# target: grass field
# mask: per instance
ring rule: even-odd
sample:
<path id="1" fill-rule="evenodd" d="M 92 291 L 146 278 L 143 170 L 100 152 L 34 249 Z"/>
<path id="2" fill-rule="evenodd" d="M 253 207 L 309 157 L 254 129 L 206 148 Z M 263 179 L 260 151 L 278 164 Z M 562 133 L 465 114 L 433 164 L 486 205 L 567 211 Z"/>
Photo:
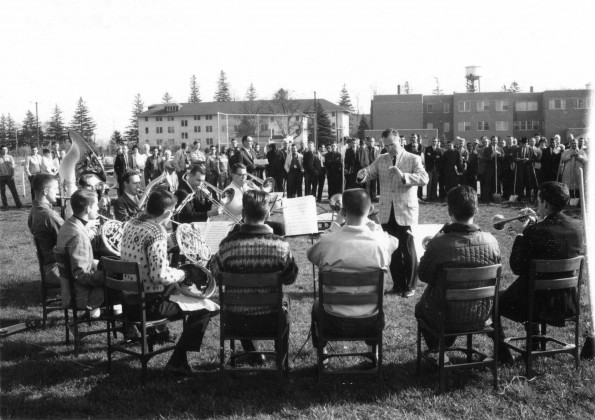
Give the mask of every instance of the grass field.
<path id="1" fill-rule="evenodd" d="M 340 376 L 330 379 L 323 387 L 317 384 L 314 375 L 316 356 L 309 341 L 298 354 L 308 334 L 312 296 L 312 270 L 304 255 L 310 243 L 308 238 L 290 238 L 289 242 L 300 266 L 300 276 L 287 290 L 292 300 L 290 350 L 292 370 L 288 381 L 269 373 L 254 373 L 229 376 L 218 371 L 218 319 L 208 327 L 202 352 L 189 354 L 190 363 L 196 373 L 193 377 L 180 379 L 169 375 L 162 371 L 169 355 L 158 356 L 150 362 L 147 386 L 140 386 L 140 363 L 117 355 L 111 375 L 106 372 L 105 335 L 84 338 L 80 357 L 73 356 L 73 346 L 65 346 L 63 319 L 56 313 L 50 314 L 50 324 L 46 330 L 32 330 L 0 339 L 1 365 L 1 388 L 0 417 L 5 418 L 78 418 L 87 417 L 110 418 L 312 418 L 316 419 L 355 418 L 592 418 L 595 412 L 594 362 L 583 362 L 579 371 L 575 371 L 569 356 L 539 359 L 534 366 L 545 374 L 531 381 L 523 377 L 523 363 L 500 368 L 500 389 L 492 390 L 490 371 L 474 371 L 451 374 L 451 392 L 436 397 L 437 373 L 425 365 L 420 376 L 415 376 L 415 322 L 412 309 L 424 290 L 421 284 L 412 300 L 388 294 L 385 299 L 386 325 L 384 339 L 384 390 L 380 392 L 373 377 Z M 15 209 L 0 212 L 0 319 L 3 325 L 40 317 L 40 282 L 33 242 L 26 225 L 28 212 L 27 208 L 19 211 Z M 481 205 L 476 220 L 484 229 L 492 231 L 491 220 L 493 214 L 515 215 L 517 208 Z M 447 221 L 446 207 L 440 204 L 424 204 L 420 212 L 420 223 L 443 223 Z M 506 233 L 495 233 L 501 245 L 504 271 L 503 288 L 514 280 L 507 263 L 513 238 Z M 584 331 L 587 321 L 586 293 L 583 292 L 582 317 Z M 489 340 L 479 339 L 483 350 L 491 349 Z M 521 333 L 519 329 L 507 323 L 507 333 Z M 174 323 L 171 328 L 179 334 L 180 326 Z"/>

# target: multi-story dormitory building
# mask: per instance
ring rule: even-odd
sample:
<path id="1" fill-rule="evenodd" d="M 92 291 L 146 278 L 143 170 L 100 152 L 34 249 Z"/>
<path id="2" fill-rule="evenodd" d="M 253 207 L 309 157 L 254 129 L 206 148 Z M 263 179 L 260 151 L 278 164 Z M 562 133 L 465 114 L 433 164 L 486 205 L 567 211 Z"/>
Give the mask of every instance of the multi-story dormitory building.
<path id="1" fill-rule="evenodd" d="M 246 133 L 246 124 L 251 127 L 251 133 L 258 143 L 266 143 L 269 138 L 277 139 L 287 136 L 297 137 L 301 132 L 306 133 L 307 120 L 315 114 L 314 99 L 301 99 L 282 102 L 265 100 L 251 101 L 185 103 L 173 103 L 152 105 L 138 116 L 140 142 L 172 147 L 184 142 L 190 144 L 197 140 L 201 142 L 202 146 L 215 144 L 228 145 L 233 138 L 241 137 L 241 133 Z M 349 111 L 324 99 L 317 99 L 319 104 L 330 119 L 332 128 L 338 137 L 349 133 Z"/>
<path id="2" fill-rule="evenodd" d="M 557 90 L 525 93 L 493 92 L 455 93 L 451 95 L 375 95 L 371 104 L 371 126 L 374 131 L 391 127 L 407 131 L 419 129 L 436 129 L 440 138 L 447 140 L 459 136 L 469 140 L 486 135 L 513 136 L 517 138 L 528 137 L 538 133 L 550 138 L 559 133 L 564 141 L 568 134 L 583 135 L 587 132 L 588 113 L 591 107 L 590 89 L 580 90 Z M 427 145 L 431 139 L 427 137 L 424 141 Z"/>

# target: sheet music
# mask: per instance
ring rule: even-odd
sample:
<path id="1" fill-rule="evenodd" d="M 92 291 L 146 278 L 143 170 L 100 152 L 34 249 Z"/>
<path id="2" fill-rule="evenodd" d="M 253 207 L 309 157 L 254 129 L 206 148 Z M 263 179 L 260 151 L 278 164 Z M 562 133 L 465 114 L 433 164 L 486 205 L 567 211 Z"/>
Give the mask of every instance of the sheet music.
<path id="1" fill-rule="evenodd" d="M 286 236 L 294 236 L 312 234 L 318 234 L 318 228 L 315 196 L 307 196 L 288 199 L 284 198 L 282 202 Z"/>
<path id="2" fill-rule="evenodd" d="M 201 231 L 202 240 L 206 243 L 210 250 L 212 255 L 218 252 L 220 243 L 228 234 L 234 224 L 232 221 L 209 221 L 207 222 L 196 222 L 194 223 Z"/>

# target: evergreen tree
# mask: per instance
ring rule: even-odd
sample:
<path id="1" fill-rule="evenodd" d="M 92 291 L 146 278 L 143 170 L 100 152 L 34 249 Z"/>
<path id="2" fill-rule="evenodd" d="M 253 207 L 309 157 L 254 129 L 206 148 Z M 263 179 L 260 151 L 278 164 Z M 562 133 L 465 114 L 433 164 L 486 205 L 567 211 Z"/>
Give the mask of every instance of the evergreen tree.
<path id="1" fill-rule="evenodd" d="M 327 144 L 331 143 L 336 140 L 336 136 L 333 132 L 330 119 L 324 110 L 321 104 L 317 100 L 316 105 L 316 117 L 318 142 L 317 145 L 323 144 Z"/>
<path id="2" fill-rule="evenodd" d="M 230 91 L 229 84 L 225 73 L 222 69 L 217 84 L 217 90 L 214 96 L 214 101 L 220 102 L 224 102 L 231 101 Z"/>
<path id="3" fill-rule="evenodd" d="M 0 117 L 0 144 L 4 143 L 7 139 L 6 124 L 6 118 L 4 114 L 3 113 Z"/>
<path id="4" fill-rule="evenodd" d="M 173 102 L 173 97 L 167 92 L 165 92 L 162 98 L 162 103 L 167 104 Z"/>
<path id="5" fill-rule="evenodd" d="M 62 118 L 62 111 L 56 104 L 52 116 L 48 124 L 47 130 L 46 134 L 50 141 L 59 143 L 63 142 L 66 138 L 66 130 Z"/>
<path id="6" fill-rule="evenodd" d="M 436 77 L 435 76 L 436 85 L 435 89 L 432 92 L 433 95 L 442 95 L 444 94 L 441 88 L 440 87 L 439 79 Z"/>
<path id="7" fill-rule="evenodd" d="M 407 80 L 403 86 L 404 95 L 405 94 L 409 94 L 413 91 L 411 89 L 408 81 Z"/>
<path id="8" fill-rule="evenodd" d="M 110 147 L 114 147 L 123 144 L 123 139 L 120 132 L 116 130 L 112 133 L 109 142 Z"/>
<path id="9" fill-rule="evenodd" d="M 354 111 L 354 109 L 350 99 L 350 96 L 346 88 L 346 85 L 344 84 L 340 94 L 340 98 L 339 103 L 338 105 L 352 112 Z"/>
<path id="10" fill-rule="evenodd" d="M 195 74 L 191 77 L 190 86 L 190 93 L 188 101 L 190 103 L 197 103 L 201 102 L 199 86 L 197 83 Z"/>
<path id="11" fill-rule="evenodd" d="M 251 83 L 246 93 L 245 98 L 248 101 L 255 101 L 257 98 L 257 94 L 255 89 L 253 85 L 253 83 Z"/>
<path id="12" fill-rule="evenodd" d="M 86 141 L 92 142 L 93 140 L 94 132 L 96 128 L 96 124 L 93 119 L 89 115 L 89 111 L 81 96 L 77 102 L 77 106 L 73 118 L 70 123 L 70 129 L 78 132 Z"/>
<path id="13" fill-rule="evenodd" d="M 357 136 L 360 140 L 364 140 L 365 138 L 365 130 L 369 130 L 369 125 L 367 120 L 364 115 L 360 120 L 359 125 L 357 131 Z"/>
<path id="14" fill-rule="evenodd" d="M 516 81 L 513 81 L 510 85 L 508 89 L 509 93 L 510 92 L 516 93 L 521 92 L 521 89 L 519 85 Z"/>
<path id="15" fill-rule="evenodd" d="M 14 141 L 16 137 L 16 131 L 17 129 L 16 124 L 14 120 L 9 113 L 6 118 L 6 132 L 7 140 L 10 142 L 14 142 Z"/>
<path id="16" fill-rule="evenodd" d="M 125 138 L 130 142 L 135 143 L 139 143 L 139 130 L 138 115 L 142 112 L 144 108 L 144 104 L 139 93 L 135 96 L 133 104 L 132 115 L 128 129 L 125 133 Z"/>
<path id="17" fill-rule="evenodd" d="M 31 145 L 36 143 L 37 135 L 37 123 L 35 115 L 28 109 L 25 119 L 23 120 L 22 127 L 19 134 L 19 144 L 27 145 Z"/>

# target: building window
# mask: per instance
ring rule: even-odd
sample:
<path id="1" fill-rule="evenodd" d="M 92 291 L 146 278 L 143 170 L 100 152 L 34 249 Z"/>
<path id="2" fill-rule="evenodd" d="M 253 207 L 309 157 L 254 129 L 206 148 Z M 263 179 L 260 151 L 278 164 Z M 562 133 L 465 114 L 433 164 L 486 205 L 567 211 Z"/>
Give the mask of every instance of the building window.
<path id="1" fill-rule="evenodd" d="M 163 127 L 156 127 L 156 133 L 159 134 L 163 133 Z"/>
<path id="2" fill-rule="evenodd" d="M 459 112 L 470 112 L 471 110 L 471 101 L 459 101 L 458 104 L 458 108 Z"/>
<path id="3" fill-rule="evenodd" d="M 443 106 L 443 113 L 450 113 L 450 103 L 444 103 Z"/>
<path id="4" fill-rule="evenodd" d="M 549 100 L 549 109 L 552 110 L 561 110 L 566 109 L 566 100 L 564 99 L 553 99 Z"/>
<path id="5" fill-rule="evenodd" d="M 446 134 L 446 132 L 450 132 L 450 123 L 446 122 L 444 123 L 443 124 L 443 130 Z"/>
<path id="6" fill-rule="evenodd" d="M 332 124 L 331 122 L 331 127 L 334 131 L 336 127 L 336 124 L 333 122 Z"/>
<path id="7" fill-rule="evenodd" d="M 233 127 L 233 131 L 236 132 L 239 130 L 239 125 L 234 125 Z"/>
<path id="8" fill-rule="evenodd" d="M 458 131 L 470 131 L 471 129 L 471 123 L 469 122 L 458 122 Z"/>
<path id="9" fill-rule="evenodd" d="M 426 108 L 427 113 L 433 113 L 433 104 L 428 104 L 427 103 Z"/>
<path id="10" fill-rule="evenodd" d="M 147 127 L 145 127 L 145 134 L 148 134 L 149 132 L 149 128 Z"/>
<path id="11" fill-rule="evenodd" d="M 514 130 L 517 131 L 530 131 L 539 130 L 539 121 L 514 121 Z"/>
<path id="12" fill-rule="evenodd" d="M 170 146 L 173 146 L 175 144 L 175 140 L 173 139 L 168 139 L 168 142 Z"/>
<path id="13" fill-rule="evenodd" d="M 213 132 L 213 127 L 211 126 L 206 126 L 206 132 L 208 133 Z"/>
<path id="14" fill-rule="evenodd" d="M 145 122 L 148 122 L 148 117 L 143 118 L 145 119 Z"/>
<path id="15" fill-rule="evenodd" d="M 197 121 L 197 120 L 200 121 L 201 117 L 200 115 L 194 115 L 194 120 Z"/>
<path id="16" fill-rule="evenodd" d="M 508 131 L 509 127 L 508 121 L 496 121 L 495 124 L 495 130 L 498 131 Z"/>
<path id="17" fill-rule="evenodd" d="M 171 126 L 167 128 L 167 132 L 170 133 L 170 134 L 175 132 L 174 129 L 174 127 L 171 127 Z"/>
<path id="18" fill-rule="evenodd" d="M 434 128 L 433 123 L 427 123 L 426 125 L 426 129 L 432 129 Z"/>
<path id="19" fill-rule="evenodd" d="M 510 108 L 510 104 L 509 100 L 497 100 L 495 105 L 496 111 L 508 111 Z"/>
<path id="20" fill-rule="evenodd" d="M 538 109 L 538 105 L 537 101 L 519 101 L 515 103 L 515 110 L 519 112 L 528 111 L 537 111 Z"/>
<path id="21" fill-rule="evenodd" d="M 163 139 L 157 139 L 156 141 L 157 145 L 162 145 L 163 143 Z"/>
<path id="22" fill-rule="evenodd" d="M 590 109 L 590 107 L 591 103 L 590 98 L 578 98 L 576 101 L 576 108 L 579 109 Z"/>
<path id="23" fill-rule="evenodd" d="M 174 121 L 174 117 L 172 116 L 168 116 L 167 119 L 167 121 Z"/>
<path id="24" fill-rule="evenodd" d="M 201 131 L 201 127 L 199 126 L 194 126 L 194 132 L 196 133 L 200 133 Z"/>
<path id="25" fill-rule="evenodd" d="M 477 126 L 478 127 L 477 130 L 480 131 L 486 131 L 490 130 L 488 121 L 478 121 Z"/>
<path id="26" fill-rule="evenodd" d="M 188 120 L 181 120 L 181 126 L 183 127 L 187 127 L 188 125 Z"/>
<path id="27" fill-rule="evenodd" d="M 489 111 L 491 110 L 490 101 L 478 101 L 477 104 L 477 111 Z"/>
<path id="28" fill-rule="evenodd" d="M 162 120 L 162 117 L 156 117 L 156 121 L 159 122 L 163 121 Z"/>
<path id="29" fill-rule="evenodd" d="M 206 141 L 207 145 L 212 145 L 214 140 L 213 138 L 206 138 Z"/>
<path id="30" fill-rule="evenodd" d="M 336 113 L 334 112 L 332 112 L 331 116 L 332 114 L 332 117 L 335 117 Z"/>
<path id="31" fill-rule="evenodd" d="M 268 131 L 269 129 L 269 125 L 265 123 L 266 124 L 261 124 L 260 127 L 260 131 Z"/>
<path id="32" fill-rule="evenodd" d="M 206 120 L 212 120 L 213 115 L 206 115 Z"/>
<path id="33" fill-rule="evenodd" d="M 188 139 L 188 134 L 187 132 L 183 132 L 182 134 L 181 132 L 181 138 L 184 139 Z"/>

